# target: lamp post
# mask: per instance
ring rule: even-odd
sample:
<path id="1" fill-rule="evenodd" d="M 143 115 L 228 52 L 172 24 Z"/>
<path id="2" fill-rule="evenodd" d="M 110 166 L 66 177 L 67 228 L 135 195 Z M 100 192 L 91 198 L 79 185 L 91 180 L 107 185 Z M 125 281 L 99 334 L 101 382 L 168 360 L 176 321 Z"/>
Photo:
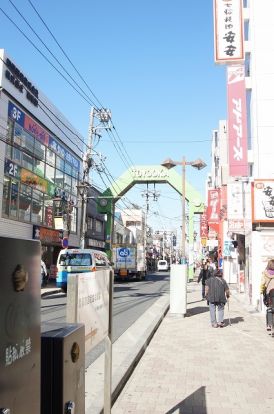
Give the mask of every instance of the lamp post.
<path id="1" fill-rule="evenodd" d="M 202 160 L 198 159 L 194 161 L 186 161 L 186 159 L 183 155 L 182 160 L 183 161 L 175 161 L 169 158 L 164 161 L 161 165 L 167 168 L 167 169 L 171 169 L 177 165 L 181 165 L 182 167 L 182 242 L 182 250 L 181 248 L 182 254 L 181 263 L 184 264 L 186 263 L 186 250 L 185 246 L 186 242 L 186 218 L 185 205 L 186 191 L 185 187 L 186 179 L 186 166 L 189 165 L 199 170 L 200 170 L 206 167 L 206 163 Z"/>

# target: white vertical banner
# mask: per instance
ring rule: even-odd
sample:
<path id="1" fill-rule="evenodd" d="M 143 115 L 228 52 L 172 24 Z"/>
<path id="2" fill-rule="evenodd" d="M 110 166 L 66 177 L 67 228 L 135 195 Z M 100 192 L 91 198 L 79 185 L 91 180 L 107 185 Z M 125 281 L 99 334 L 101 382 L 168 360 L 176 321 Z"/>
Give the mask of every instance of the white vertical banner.
<path id="1" fill-rule="evenodd" d="M 242 182 L 235 182 L 231 183 L 227 183 L 227 216 L 228 220 L 235 219 L 233 220 L 243 219 L 243 190 L 242 186 L 243 186 Z"/>
<path id="2" fill-rule="evenodd" d="M 244 61 L 244 50 L 243 25 L 242 8 L 243 10 L 242 0 L 213 0 L 214 18 L 215 61 L 215 63 L 232 63 Z"/>

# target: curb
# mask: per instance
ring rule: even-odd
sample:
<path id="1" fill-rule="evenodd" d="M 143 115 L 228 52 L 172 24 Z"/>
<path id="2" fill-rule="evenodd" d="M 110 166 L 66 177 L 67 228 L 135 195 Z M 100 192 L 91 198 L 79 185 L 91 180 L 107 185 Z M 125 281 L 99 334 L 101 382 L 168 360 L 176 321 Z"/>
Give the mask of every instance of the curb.
<path id="1" fill-rule="evenodd" d="M 52 295 L 53 294 L 61 293 L 63 291 L 59 288 L 55 288 L 57 289 L 53 289 L 43 292 L 41 292 L 41 298 Z"/>
<path id="2" fill-rule="evenodd" d="M 112 406 L 131 375 L 165 316 L 169 309 L 169 294 L 166 294 L 161 297 L 126 331 L 116 340 L 113 346 L 112 381 Z M 98 414 L 103 412 L 104 398 L 104 352 L 97 360 L 86 369 L 86 414 Z"/>

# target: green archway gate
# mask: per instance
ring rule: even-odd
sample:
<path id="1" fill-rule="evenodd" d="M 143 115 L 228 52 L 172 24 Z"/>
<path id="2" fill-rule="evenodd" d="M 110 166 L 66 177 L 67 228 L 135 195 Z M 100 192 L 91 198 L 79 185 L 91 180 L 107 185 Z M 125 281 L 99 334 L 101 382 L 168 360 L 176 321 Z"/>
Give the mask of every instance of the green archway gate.
<path id="1" fill-rule="evenodd" d="M 126 171 L 114 182 L 112 186 L 107 189 L 98 200 L 97 204 L 99 212 L 107 215 L 107 224 L 106 228 L 107 232 L 106 243 L 106 249 L 109 254 L 111 254 L 111 236 L 113 227 L 114 211 L 115 203 L 128 191 L 136 184 L 157 183 L 168 184 L 173 188 L 182 196 L 182 176 L 174 169 L 168 169 L 165 167 L 158 165 L 144 165 L 142 166 L 136 166 L 131 168 Z M 202 214 L 204 210 L 204 205 L 200 194 L 186 181 L 185 186 L 186 188 L 185 192 L 186 198 L 189 204 L 189 244 L 193 244 L 193 220 L 194 214 Z M 193 274 L 193 269 L 189 268 L 189 277 L 192 278 Z"/>

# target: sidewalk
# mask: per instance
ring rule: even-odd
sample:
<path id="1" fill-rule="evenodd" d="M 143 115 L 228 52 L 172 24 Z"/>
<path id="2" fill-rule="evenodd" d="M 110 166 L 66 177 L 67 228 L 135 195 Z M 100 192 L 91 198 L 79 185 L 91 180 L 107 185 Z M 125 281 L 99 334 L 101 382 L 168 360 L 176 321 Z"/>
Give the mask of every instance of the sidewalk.
<path id="1" fill-rule="evenodd" d="M 265 414 L 274 412 L 274 374 L 271 361 L 274 350 L 274 338 L 268 335 L 265 329 L 265 321 L 263 316 L 249 310 L 240 299 L 240 295 L 233 291 L 230 301 L 230 315 L 232 326 L 227 326 L 223 328 L 212 328 L 209 322 L 209 314 L 207 305 L 205 301 L 200 301 L 201 293 L 201 286 L 194 282 L 188 285 L 188 310 L 186 318 L 177 318 L 167 314 L 121 394 L 112 408 L 112 414 L 132 413 L 163 414 Z M 227 321 L 227 305 L 224 318 Z"/>

